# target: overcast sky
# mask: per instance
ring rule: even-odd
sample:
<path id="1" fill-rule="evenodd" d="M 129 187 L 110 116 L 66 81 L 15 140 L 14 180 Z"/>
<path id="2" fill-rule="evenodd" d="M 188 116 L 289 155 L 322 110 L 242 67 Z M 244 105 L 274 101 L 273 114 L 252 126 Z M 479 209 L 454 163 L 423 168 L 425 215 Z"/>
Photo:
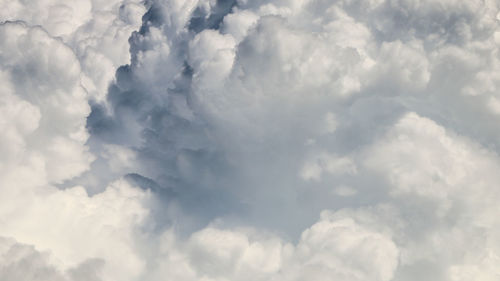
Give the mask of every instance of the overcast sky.
<path id="1" fill-rule="evenodd" d="M 499 281 L 500 273 L 500 2 L 491 0 L 13 0 L 0 0 L 0 281 L 482 281 Z"/>

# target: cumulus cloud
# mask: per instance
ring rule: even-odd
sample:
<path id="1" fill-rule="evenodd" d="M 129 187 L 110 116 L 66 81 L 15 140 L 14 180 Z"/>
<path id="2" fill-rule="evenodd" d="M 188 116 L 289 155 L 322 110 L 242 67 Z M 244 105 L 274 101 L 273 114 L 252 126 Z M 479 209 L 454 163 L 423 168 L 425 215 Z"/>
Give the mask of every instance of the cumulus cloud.
<path id="1" fill-rule="evenodd" d="M 497 218 L 499 150 L 498 49 L 500 8 L 495 1 L 374 0 L 308 1 L 154 0 L 0 1 L 0 280 L 125 280 L 264 280 L 271 281 L 314 280 L 377 281 L 456 280 L 499 280 L 500 222 Z"/>
<path id="2" fill-rule="evenodd" d="M 74 279 L 71 279 L 72 275 L 70 271 L 66 272 L 61 272 L 49 262 L 50 258 L 48 253 L 38 252 L 31 246 L 21 244 L 17 243 L 11 239 L 1 238 L 1 259 L 0 274 L 3 280 L 13 281 L 14 280 L 55 280 L 60 281 L 64 280 L 100 280 L 95 273 L 99 270 L 99 261 L 91 261 L 74 271 L 79 273 L 74 275 Z"/>
<path id="3" fill-rule="evenodd" d="M 30 27 L 24 23 L 7 22 L 0 26 L 1 45 L 2 103 L 1 111 L 4 116 L 2 142 L 1 190 L 0 225 L 3 237 L 10 237 L 18 241 L 2 240 L 4 250 L 2 265 L 1 279 L 14 280 L 34 280 L 39 277 L 45 280 L 70 280 L 71 273 L 66 272 L 74 268 L 75 272 L 96 271 L 105 264 L 102 274 L 92 273 L 97 278 L 124 280 L 140 273 L 143 263 L 135 254 L 133 239 L 135 228 L 148 212 L 141 202 L 147 199 L 148 193 L 131 187 L 124 180 L 113 183 L 103 193 L 90 197 L 82 186 L 70 187 L 60 190 L 56 186 L 88 170 L 94 158 L 85 144 L 88 138 L 85 120 L 90 111 L 87 93 L 80 83 L 81 71 L 80 63 L 71 48 L 38 27 Z M 125 265 L 128 269 L 120 272 L 115 269 Z M 72 280 L 89 280 L 83 275 Z M 46 259 L 49 255 L 53 261 Z M 38 250 L 48 254 L 40 254 Z"/>
<path id="4" fill-rule="evenodd" d="M 71 2 L 56 0 L 19 1 L 0 1 L 0 21 L 22 21 L 31 26 L 38 26 L 48 32 L 51 36 L 61 38 L 73 51 L 78 58 L 82 69 L 82 84 L 93 99 L 103 101 L 109 84 L 114 79 L 114 73 L 119 66 L 130 61 L 128 40 L 131 32 L 140 26 L 142 16 L 145 12 L 145 8 L 141 1 L 123 1 L 79 0 Z"/>
<path id="5" fill-rule="evenodd" d="M 51 37 L 39 27 L 28 27 L 24 24 L 7 22 L 1 25 L 0 32 L 3 39 L 0 47 L 3 51 L 0 55 L 2 87 L 2 111 L 4 115 L 2 142 L 6 157 L 2 170 L 3 180 L 18 186 L 23 186 L 24 178 L 30 170 L 34 176 L 28 177 L 37 184 L 42 184 L 46 181 L 58 183 L 75 176 L 87 169 L 93 157 L 84 145 L 88 137 L 85 127 L 85 117 L 90 111 L 85 90 L 80 83 L 81 67 L 72 50 L 59 41 Z M 8 178 L 12 178 L 13 182 L 9 182 Z"/>
<path id="6" fill-rule="evenodd" d="M 171 233 L 165 233 L 160 243 L 165 246 L 159 267 L 154 276 L 171 276 L 177 280 L 301 280 L 308 278 L 326 280 L 391 280 L 398 264 L 399 250 L 391 239 L 391 234 L 375 226 L 377 218 L 367 213 L 358 213 L 359 218 L 355 218 L 343 213 L 323 212 L 319 221 L 303 232 L 300 239 L 296 245 L 287 243 L 272 235 L 258 232 L 254 229 L 227 230 L 215 228 L 210 226 L 192 234 L 189 238 L 181 243 L 176 243 Z M 373 225 L 365 226 L 363 220 L 371 221 Z"/>

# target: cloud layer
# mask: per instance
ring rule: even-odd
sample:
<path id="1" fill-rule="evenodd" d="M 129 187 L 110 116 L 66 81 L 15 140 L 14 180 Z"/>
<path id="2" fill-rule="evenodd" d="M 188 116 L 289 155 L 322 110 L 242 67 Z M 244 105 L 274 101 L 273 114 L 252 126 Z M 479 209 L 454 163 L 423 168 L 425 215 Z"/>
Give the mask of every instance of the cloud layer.
<path id="1" fill-rule="evenodd" d="M 328 280 L 337 281 L 498 280 L 500 257 L 500 224 L 497 205 L 500 162 L 497 125 L 500 120 L 499 82 L 499 4 L 494 1 L 375 0 L 303 1 L 157 0 L 75 1 L 41 0 L 29 2 L 0 0 L 0 207 L 0 280 L 59 280 L 69 281 L 200 280 L 265 280 L 269 281 Z"/>

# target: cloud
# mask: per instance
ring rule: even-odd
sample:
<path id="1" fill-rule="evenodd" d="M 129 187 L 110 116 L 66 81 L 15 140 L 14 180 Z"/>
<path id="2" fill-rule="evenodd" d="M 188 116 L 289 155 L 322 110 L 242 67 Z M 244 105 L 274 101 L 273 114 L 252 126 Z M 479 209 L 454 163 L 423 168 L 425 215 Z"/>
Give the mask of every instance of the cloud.
<path id="1" fill-rule="evenodd" d="M 2 85 L 2 102 L 0 111 L 5 118 L 1 125 L 4 133 L 1 138 L 3 154 L 0 175 L 1 192 L 0 225 L 3 237 L 12 237 L 22 244 L 35 245 L 36 249 L 3 241 L 7 246 L 1 274 L 2 278 L 10 280 L 42 278 L 53 280 L 80 280 L 85 277 L 70 278 L 65 272 L 71 268 L 83 273 L 94 268 L 90 260 L 98 259 L 97 265 L 106 264 L 99 277 L 125 280 L 141 271 L 143 262 L 137 256 L 133 247 L 134 230 L 147 215 L 148 211 L 142 205 L 149 193 L 129 186 L 124 180 L 116 182 L 97 195 L 90 197 L 82 186 L 71 187 L 61 190 L 55 187 L 89 169 L 94 158 L 87 146 L 86 116 L 90 113 L 87 94 L 80 82 L 81 72 L 80 63 L 70 48 L 38 27 L 29 27 L 25 24 L 9 22 L 0 25 L 0 66 Z M 57 260 L 56 265 L 38 253 L 38 249 L 47 252 Z M 77 265 L 88 261 L 90 265 L 78 269 Z M 119 272 L 115 270 L 126 264 L 127 270 Z"/>
<path id="2" fill-rule="evenodd" d="M 3 179 L 20 177 L 10 184 L 25 182 L 22 170 L 33 171 L 34 176 L 30 177 L 32 181 L 39 184 L 46 181 L 58 183 L 75 176 L 89 168 L 92 157 L 84 145 L 88 137 L 85 127 L 85 117 L 90 111 L 85 90 L 80 84 L 80 65 L 70 48 L 50 36 L 40 28 L 31 28 L 19 23 L 6 23 L 1 25 L 0 32 L 3 39 L 0 47 L 2 51 L 0 58 L 3 89 L 2 93 L 3 99 L 2 109 L 8 119 L 3 122 L 4 130 L 8 132 L 2 138 L 6 155 L 10 155 L 2 170 Z"/>
<path id="3" fill-rule="evenodd" d="M 302 280 L 306 278 L 316 278 L 324 280 L 391 280 L 398 262 L 398 249 L 391 239 L 390 234 L 365 226 L 356 218 L 340 213 L 323 212 L 319 221 L 303 232 L 299 241 L 295 246 L 272 235 L 267 235 L 252 229 L 232 230 L 218 229 L 210 226 L 192 234 L 187 240 L 180 243 L 175 240 L 170 233 L 166 233 L 161 242 L 166 248 L 162 255 L 157 273 L 151 276 L 171 276 L 177 280 Z M 359 213 L 363 220 L 376 220 L 376 218 L 366 213 Z"/>
<path id="4" fill-rule="evenodd" d="M 402 280 L 415 280 L 412 274 L 424 265 L 418 263 L 436 263 L 430 267 L 432 272 L 444 280 L 464 280 L 468 278 L 488 280 L 497 274 L 496 270 L 488 268 L 488 264 L 496 259 L 497 243 L 491 235 L 496 232 L 499 225 L 495 215 L 495 203 L 498 193 L 494 190 L 497 180 L 494 171 L 498 169 L 499 162 L 496 153 L 486 150 L 470 140 L 448 131 L 431 120 L 409 113 L 402 118 L 387 132 L 386 136 L 373 145 L 366 159 L 366 164 L 386 179 L 389 188 L 388 192 L 406 220 L 402 243 L 402 261 L 401 276 Z"/>
<path id="5" fill-rule="evenodd" d="M 358 1 L 290 0 L 268 1 L 157 0 L 145 1 L 31 1 L 0 1 L 0 228 L 0 280 L 182 280 L 381 280 L 497 280 L 500 246 L 496 204 L 499 162 L 498 151 L 498 5 L 493 1 Z"/>
<path id="6" fill-rule="evenodd" d="M 114 80 L 114 73 L 119 66 L 128 63 L 130 59 L 128 40 L 130 33 L 141 25 L 141 17 L 145 12 L 145 8 L 140 1 L 121 1 L 79 0 L 70 2 L 57 0 L 40 0 L 28 2 L 15 0 L 16 1 L 0 1 L 0 21 L 22 21 L 31 26 L 40 26 L 52 36 L 61 38 L 74 51 L 80 62 L 83 78 L 81 82 L 92 98 L 101 101 L 105 100 L 106 92 L 110 82 Z"/>

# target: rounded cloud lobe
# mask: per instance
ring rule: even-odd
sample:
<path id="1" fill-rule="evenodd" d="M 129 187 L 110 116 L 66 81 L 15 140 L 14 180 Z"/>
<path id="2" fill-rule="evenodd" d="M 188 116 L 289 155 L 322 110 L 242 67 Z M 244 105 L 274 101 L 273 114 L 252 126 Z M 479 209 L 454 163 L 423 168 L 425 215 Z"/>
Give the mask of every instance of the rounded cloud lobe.
<path id="1" fill-rule="evenodd" d="M 401 1 L 190 0 L 112 1 L 84 0 L 75 1 L 39 0 L 30 3 L 0 0 L 0 130 L 0 280 L 126 280 L 265 280 L 272 281 L 305 280 L 386 281 L 447 280 L 498 280 L 500 256 L 500 222 L 497 218 L 499 150 L 497 125 L 500 109 L 497 93 L 499 56 L 498 4 L 494 1 L 415 0 Z"/>

